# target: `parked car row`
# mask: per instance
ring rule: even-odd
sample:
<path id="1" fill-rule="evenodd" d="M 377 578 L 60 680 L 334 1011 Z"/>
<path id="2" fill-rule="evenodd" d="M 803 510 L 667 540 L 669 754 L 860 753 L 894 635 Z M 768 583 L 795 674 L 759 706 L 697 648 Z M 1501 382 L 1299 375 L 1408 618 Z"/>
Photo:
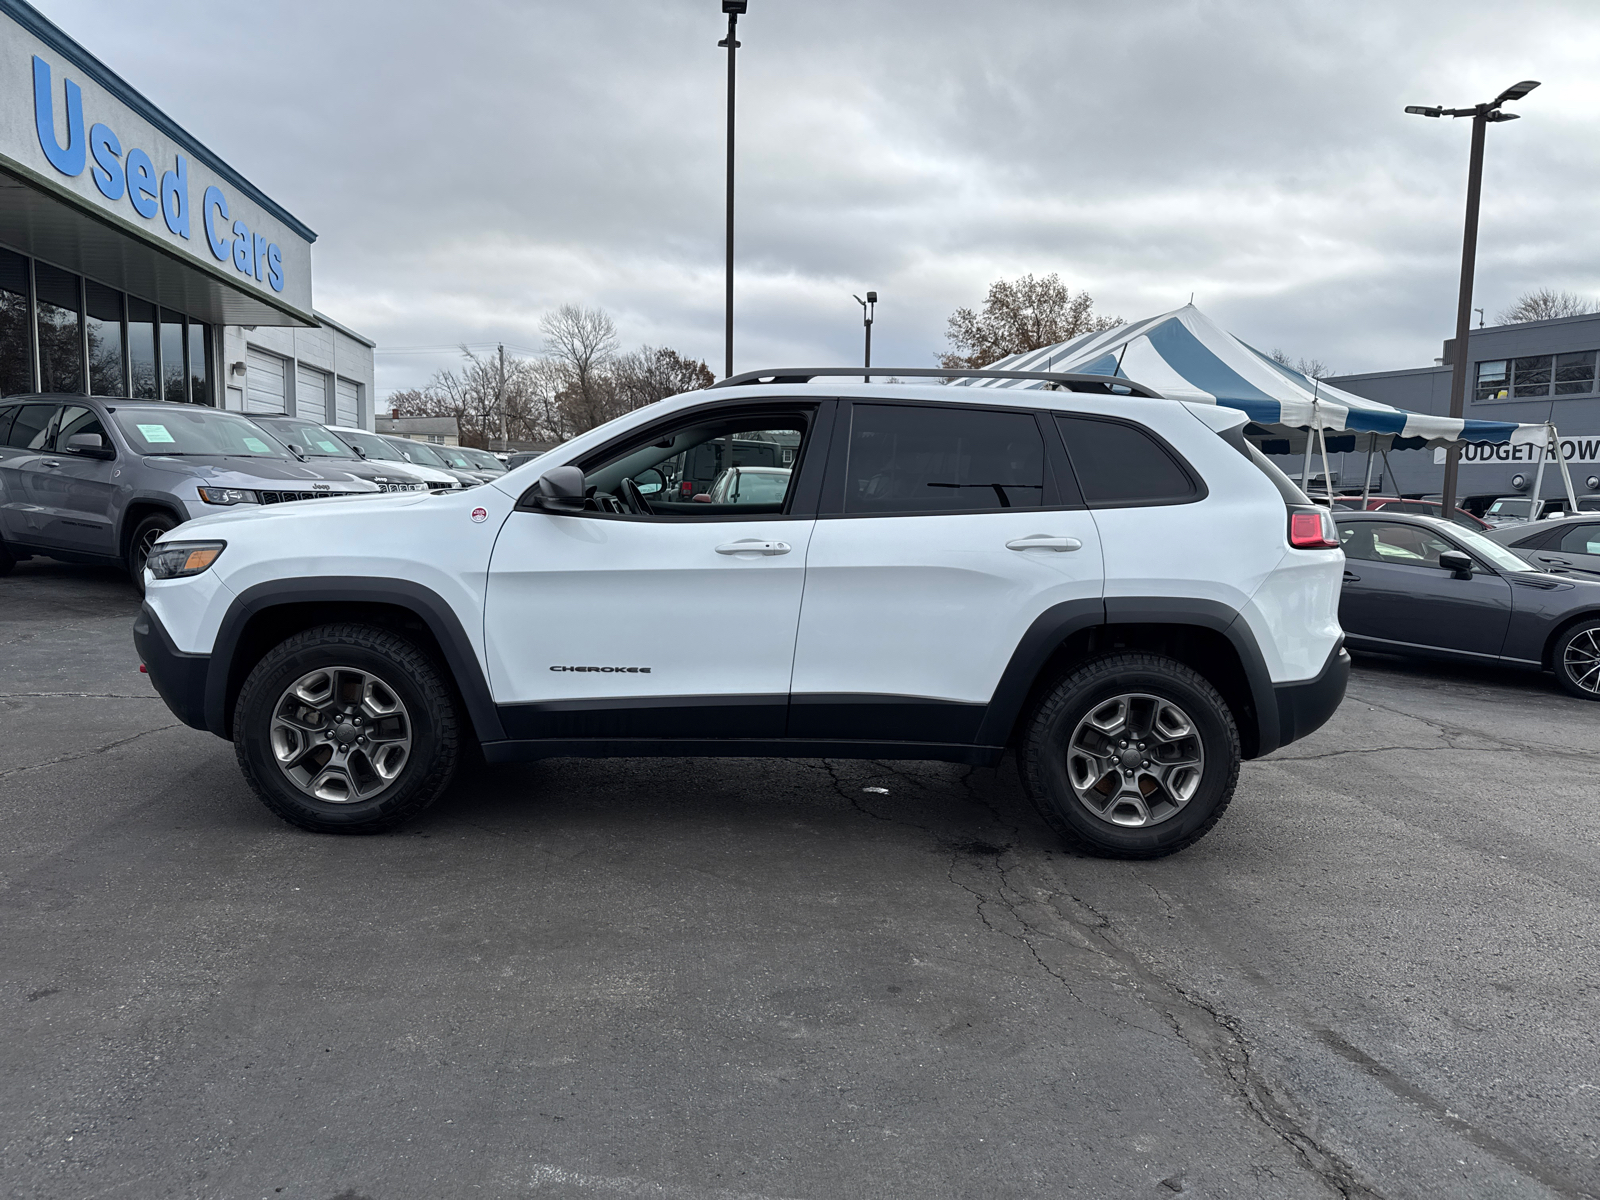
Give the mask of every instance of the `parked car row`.
<path id="1" fill-rule="evenodd" d="M 162 534 L 191 519 L 224 509 L 369 493 L 451 491 L 477 486 L 505 472 L 498 458 L 480 451 L 443 458 L 423 443 L 279 415 L 233 413 L 168 401 L 79 396 L 23 395 L 0 402 L 0 575 L 17 561 L 39 554 L 71 562 L 123 565 L 141 592 L 147 555 Z"/>

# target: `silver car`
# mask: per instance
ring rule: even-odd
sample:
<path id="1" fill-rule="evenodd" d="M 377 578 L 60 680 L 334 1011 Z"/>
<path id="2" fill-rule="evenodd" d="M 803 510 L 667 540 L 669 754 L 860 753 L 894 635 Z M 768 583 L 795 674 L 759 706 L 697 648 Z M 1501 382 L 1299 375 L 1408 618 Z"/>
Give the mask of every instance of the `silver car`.
<path id="1" fill-rule="evenodd" d="M 331 466 L 299 460 L 266 431 L 238 415 L 189 404 L 83 396 L 24 395 L 0 401 L 0 575 L 8 572 L 15 561 L 38 554 L 70 562 L 122 564 L 142 592 L 145 558 L 160 535 L 190 519 L 228 507 L 271 504 L 379 491 L 378 485 Z"/>
<path id="2" fill-rule="evenodd" d="M 1579 511 L 1572 516 L 1500 526 L 1486 535 L 1494 541 L 1506 546 L 1541 570 L 1581 575 L 1587 578 L 1600 578 L 1600 511 L 1583 508 L 1581 501 Z"/>

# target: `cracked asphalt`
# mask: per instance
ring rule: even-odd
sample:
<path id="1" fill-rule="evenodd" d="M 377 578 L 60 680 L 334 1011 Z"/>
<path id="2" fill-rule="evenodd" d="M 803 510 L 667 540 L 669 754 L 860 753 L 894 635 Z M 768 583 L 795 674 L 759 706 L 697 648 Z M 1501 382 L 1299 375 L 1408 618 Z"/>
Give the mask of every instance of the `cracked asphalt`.
<path id="1" fill-rule="evenodd" d="M 278 823 L 245 789 L 227 744 L 177 724 L 139 673 L 129 631 L 137 604 L 118 574 L 33 560 L 0 582 L 0 906 L 0 1194 L 10 1197 L 264 1197 L 275 1200 L 408 1200 L 425 1197 L 719 1198 L 948 1197 L 1571 1197 L 1600 1195 L 1600 951 L 1596 951 L 1599 712 L 1536 676 L 1362 659 L 1344 706 L 1325 730 L 1243 770 L 1234 805 L 1210 837 L 1177 858 L 1139 865 L 1078 858 L 1062 851 L 1019 793 L 1014 770 L 845 761 L 562 761 L 473 771 L 421 822 L 386 838 L 319 838 Z"/>

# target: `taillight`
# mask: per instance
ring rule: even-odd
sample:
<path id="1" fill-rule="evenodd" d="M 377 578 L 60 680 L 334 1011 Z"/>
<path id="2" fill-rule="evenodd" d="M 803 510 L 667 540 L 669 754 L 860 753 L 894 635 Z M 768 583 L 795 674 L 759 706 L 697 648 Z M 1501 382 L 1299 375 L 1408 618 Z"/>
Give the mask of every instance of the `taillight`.
<path id="1" fill-rule="evenodd" d="M 1289 542 L 1292 547 L 1303 549 L 1324 549 L 1339 548 L 1340 544 L 1337 529 L 1331 514 L 1328 510 L 1316 507 L 1297 507 L 1289 511 Z"/>

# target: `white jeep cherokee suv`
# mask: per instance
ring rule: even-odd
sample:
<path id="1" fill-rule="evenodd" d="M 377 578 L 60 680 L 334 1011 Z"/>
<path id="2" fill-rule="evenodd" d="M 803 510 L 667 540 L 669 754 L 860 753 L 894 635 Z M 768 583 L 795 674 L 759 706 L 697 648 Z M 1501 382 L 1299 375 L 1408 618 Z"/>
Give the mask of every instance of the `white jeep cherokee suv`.
<path id="1" fill-rule="evenodd" d="M 274 813 L 311 831 L 368 832 L 389 828 L 426 808 L 447 789 L 467 738 L 493 763 L 561 756 L 799 756 L 942 760 L 991 766 L 1012 748 L 1032 799 L 1073 848 L 1137 859 L 1173 853 L 1205 835 L 1231 800 L 1241 759 L 1263 755 L 1319 727 L 1341 702 L 1349 667 L 1336 617 L 1343 563 L 1332 521 L 1243 439 L 1244 413 L 1169 400 L 1124 379 L 1024 373 L 1051 386 L 1037 390 L 850 381 L 845 370 L 794 370 L 746 375 L 630 413 L 472 491 L 335 500 L 196 519 L 168 533 L 151 553 L 136 642 L 157 690 L 182 721 L 233 741 L 242 772 Z M 781 499 L 705 503 L 708 488 L 727 466 L 793 464 Z M 899 370 L 897 378 L 959 373 Z"/>

